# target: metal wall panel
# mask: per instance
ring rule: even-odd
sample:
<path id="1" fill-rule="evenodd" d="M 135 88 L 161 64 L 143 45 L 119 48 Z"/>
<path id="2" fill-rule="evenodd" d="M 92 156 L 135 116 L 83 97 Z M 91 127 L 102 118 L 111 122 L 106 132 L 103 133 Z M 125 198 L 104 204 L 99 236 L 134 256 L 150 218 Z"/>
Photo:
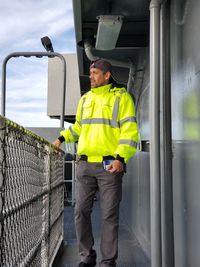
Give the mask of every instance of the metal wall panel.
<path id="1" fill-rule="evenodd" d="M 149 186 L 150 188 L 149 169 L 149 153 L 145 152 L 138 152 L 130 161 L 127 169 L 127 173 L 124 177 L 123 184 L 123 197 L 121 213 L 122 213 L 124 218 L 132 233 L 135 235 L 146 255 L 150 258 L 150 193 Z"/>
<path id="2" fill-rule="evenodd" d="M 148 149 L 149 145 L 148 143 L 150 131 L 149 118 L 149 77 L 148 56 L 148 50 L 144 50 L 139 56 L 137 64 L 134 87 L 131 92 L 134 95 L 137 117 L 141 140 L 143 141 L 144 147 L 140 148 L 144 151 L 138 151 L 128 163 L 127 168 L 127 173 L 124 178 L 123 183 L 123 198 L 121 212 L 127 223 L 130 229 L 131 233 L 135 235 L 147 257 L 150 258 L 150 162 Z"/>
<path id="3" fill-rule="evenodd" d="M 198 267 L 200 263 L 200 256 L 199 252 L 200 242 L 200 233 L 199 229 L 200 221 L 200 193 L 199 195 L 200 181 L 199 177 L 200 169 L 200 77 L 200 52 L 199 48 L 200 40 L 199 13 L 200 15 L 200 2 L 195 0 L 187 1 L 177 1 L 173 0 L 171 7 L 171 77 L 172 99 L 172 125 L 173 147 L 173 178 L 174 212 L 175 267 Z"/>
<path id="4" fill-rule="evenodd" d="M 62 91 L 63 79 L 62 64 L 58 58 L 49 58 L 48 71 L 48 98 L 47 115 L 51 117 L 55 117 L 60 116 L 62 107 Z M 62 56 L 64 56 L 66 61 L 66 84 L 65 115 L 70 116 L 74 116 L 76 113 L 78 102 L 81 96 L 80 89 L 79 81 L 78 68 L 77 58 L 76 54 L 66 54 Z"/>

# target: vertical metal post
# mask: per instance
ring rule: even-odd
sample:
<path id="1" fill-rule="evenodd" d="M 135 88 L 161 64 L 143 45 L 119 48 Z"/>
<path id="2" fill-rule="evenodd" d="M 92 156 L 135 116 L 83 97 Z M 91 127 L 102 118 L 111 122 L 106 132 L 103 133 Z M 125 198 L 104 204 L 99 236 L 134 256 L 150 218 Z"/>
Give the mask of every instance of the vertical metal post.
<path id="1" fill-rule="evenodd" d="M 4 229 L 3 228 L 4 223 L 3 218 L 3 211 L 5 200 L 5 124 L 6 126 L 4 118 L 0 117 L 0 219 L 1 217 L 0 224 L 0 263 L 3 263 L 3 259 L 2 261 L 3 256 L 4 246 L 4 242 L 3 237 L 2 239 Z"/>
<path id="2" fill-rule="evenodd" d="M 1 115 L 4 116 L 5 116 L 5 110 L 6 94 L 6 69 L 7 61 L 11 58 L 8 56 L 4 59 L 2 67 L 2 81 L 1 96 Z"/>
<path id="3" fill-rule="evenodd" d="M 162 267 L 161 244 L 161 209 L 160 186 L 160 118 L 159 114 L 160 110 L 160 96 L 159 92 L 160 86 L 160 9 L 161 5 L 160 1 L 152 0 L 150 4 L 150 123 L 151 127 L 150 138 L 150 181 L 151 210 L 151 267 Z"/>
<path id="4" fill-rule="evenodd" d="M 32 57 L 30 56 L 41 57 L 45 56 L 48 57 L 59 57 L 63 65 L 63 91 L 62 98 L 63 96 L 62 102 L 62 106 L 60 120 L 60 127 L 63 128 L 64 128 L 64 120 L 65 108 L 66 82 L 66 62 L 64 56 L 58 53 L 52 52 L 15 52 L 10 54 L 4 59 L 2 67 L 2 79 L 1 98 L 1 115 L 4 116 L 5 116 L 5 112 L 6 94 L 6 68 L 8 60 L 14 57 L 22 57 L 20 56 L 27 57 Z"/>
<path id="5" fill-rule="evenodd" d="M 170 75 L 170 23 L 169 18 L 170 10 L 170 6 L 167 0 L 161 7 L 161 47 L 160 60 L 161 68 L 160 91 L 160 95 L 161 123 L 160 127 L 161 145 L 160 153 L 161 175 L 161 212 L 162 246 L 162 267 L 174 267 L 174 243 L 173 220 L 173 199 L 172 176 L 172 148 L 171 139 L 172 141 L 171 132 L 171 98 Z"/>
<path id="6" fill-rule="evenodd" d="M 75 160 L 72 160 L 72 206 L 76 205 L 75 204 L 75 179 L 76 175 L 75 172 L 76 174 L 76 169 Z"/>

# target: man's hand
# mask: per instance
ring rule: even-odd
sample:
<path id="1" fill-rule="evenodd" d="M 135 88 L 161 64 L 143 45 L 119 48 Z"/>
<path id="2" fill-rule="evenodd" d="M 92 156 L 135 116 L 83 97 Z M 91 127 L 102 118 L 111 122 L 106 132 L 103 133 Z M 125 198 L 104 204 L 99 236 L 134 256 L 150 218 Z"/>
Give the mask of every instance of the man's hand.
<path id="1" fill-rule="evenodd" d="M 124 170 L 124 166 L 122 162 L 118 160 L 115 160 L 111 163 L 113 164 L 110 164 L 107 168 L 107 170 L 111 173 L 122 172 Z"/>
<path id="2" fill-rule="evenodd" d="M 58 139 L 56 139 L 52 144 L 54 145 L 56 149 L 59 149 L 61 144 L 60 140 Z"/>

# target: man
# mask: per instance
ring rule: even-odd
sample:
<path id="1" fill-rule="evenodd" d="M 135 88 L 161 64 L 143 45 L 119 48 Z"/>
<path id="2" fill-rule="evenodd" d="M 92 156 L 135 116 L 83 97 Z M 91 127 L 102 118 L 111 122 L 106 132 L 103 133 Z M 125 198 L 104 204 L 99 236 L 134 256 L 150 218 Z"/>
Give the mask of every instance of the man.
<path id="1" fill-rule="evenodd" d="M 90 74 L 91 90 L 82 96 L 79 103 L 76 116 L 76 122 L 66 130 L 61 131 L 61 136 L 53 143 L 58 148 L 63 141 L 68 142 L 78 141 L 77 153 L 80 158 L 77 166 L 76 189 L 75 224 L 78 244 L 81 262 L 77 267 L 92 267 L 96 266 L 96 253 L 93 248 L 94 242 L 92 231 L 91 218 L 93 199 L 97 190 L 99 190 L 102 220 L 101 249 L 101 254 L 102 258 L 99 266 L 102 267 L 116 266 L 116 261 L 118 253 L 118 231 L 119 209 L 122 193 L 122 179 L 125 169 L 125 165 L 136 151 L 138 136 L 134 105 L 131 97 L 124 88 L 117 88 L 111 82 L 112 78 L 111 73 L 111 64 L 105 60 L 99 59 L 90 64 Z"/>

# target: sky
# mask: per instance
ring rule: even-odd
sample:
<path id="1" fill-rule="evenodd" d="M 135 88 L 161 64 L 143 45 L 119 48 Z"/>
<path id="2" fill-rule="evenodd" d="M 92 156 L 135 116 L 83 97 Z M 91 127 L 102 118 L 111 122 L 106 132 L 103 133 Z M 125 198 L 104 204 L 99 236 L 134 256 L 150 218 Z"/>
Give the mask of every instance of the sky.
<path id="1" fill-rule="evenodd" d="M 51 39 L 53 46 L 55 52 L 61 53 L 76 53 L 75 43 L 74 24 L 72 4 L 71 0 L 9 0 L 0 2 L 0 80 L 2 80 L 2 65 L 5 58 L 9 54 L 15 52 L 45 52 L 40 39 L 46 35 Z M 28 58 L 20 57 L 11 59 L 7 62 L 6 91 L 6 117 L 25 127 L 59 127 L 61 121 L 54 119 L 50 119 L 47 115 L 47 106 L 48 58 Z"/>

